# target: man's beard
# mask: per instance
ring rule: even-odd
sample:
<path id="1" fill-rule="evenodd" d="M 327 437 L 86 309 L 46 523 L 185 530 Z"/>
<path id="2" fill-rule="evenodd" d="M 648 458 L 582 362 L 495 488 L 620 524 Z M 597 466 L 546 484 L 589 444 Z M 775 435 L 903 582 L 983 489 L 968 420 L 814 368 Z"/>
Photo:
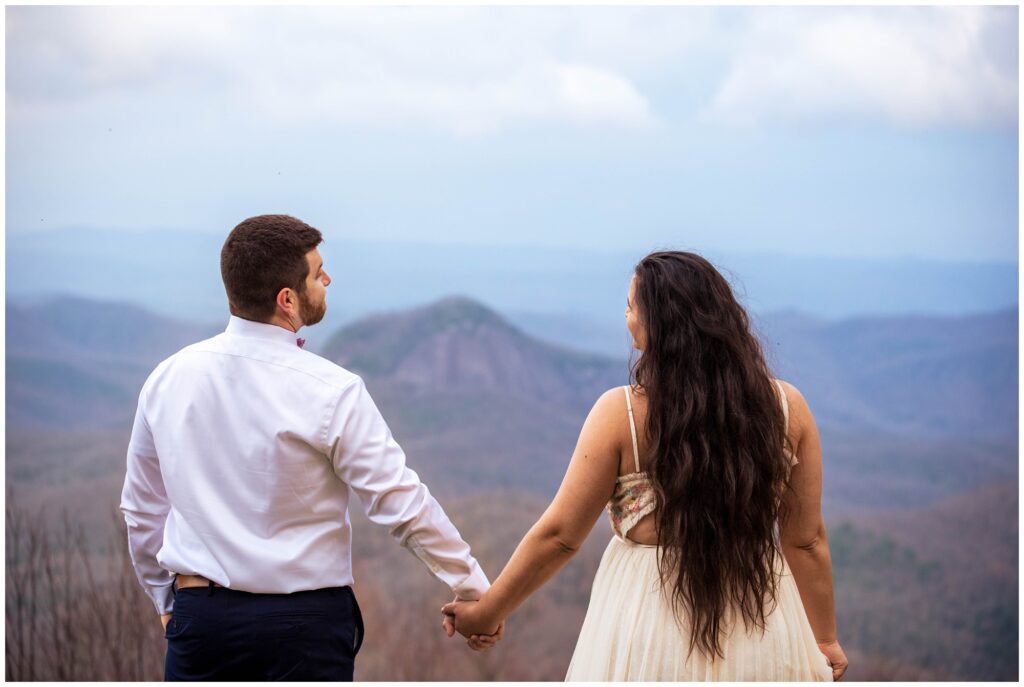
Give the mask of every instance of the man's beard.
<path id="1" fill-rule="evenodd" d="M 309 299 L 308 291 L 300 295 L 299 304 L 300 302 L 300 315 L 304 326 L 311 326 L 320 322 L 323 318 L 327 309 L 326 298 L 323 298 L 318 304 Z"/>

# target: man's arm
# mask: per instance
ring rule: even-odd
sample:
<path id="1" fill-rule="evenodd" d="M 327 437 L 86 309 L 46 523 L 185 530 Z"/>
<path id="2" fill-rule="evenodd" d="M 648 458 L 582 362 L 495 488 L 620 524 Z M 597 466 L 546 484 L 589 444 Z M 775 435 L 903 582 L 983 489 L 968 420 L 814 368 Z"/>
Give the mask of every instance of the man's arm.
<path id="1" fill-rule="evenodd" d="M 389 527 L 392 535 L 423 562 L 434 575 L 450 587 L 461 600 L 477 600 L 489 586 L 489 582 L 455 527 L 414 471 L 406 466 L 405 454 L 392 436 L 390 430 L 368 393 L 362 380 L 358 379 L 342 391 L 333 415 L 326 428 L 326 448 L 336 473 L 357 495 L 370 521 Z"/>
<path id="2" fill-rule="evenodd" d="M 127 523 L 129 551 L 136 574 L 145 591 L 161 615 L 169 617 L 173 603 L 173 575 L 158 565 L 156 557 L 162 545 L 164 528 L 169 506 L 151 431 L 145 417 L 145 388 L 140 396 L 127 455 L 127 469 L 120 507 Z"/>
<path id="3" fill-rule="evenodd" d="M 621 451 L 620 438 L 625 433 L 626 413 L 624 393 L 621 387 L 608 391 L 599 398 L 586 419 L 562 483 L 552 503 L 519 544 L 492 587 L 478 604 L 448 604 L 441 612 L 454 617 L 455 629 L 466 636 L 491 632 L 533 593 L 551 579 L 575 554 L 588 536 L 614 491 Z"/>

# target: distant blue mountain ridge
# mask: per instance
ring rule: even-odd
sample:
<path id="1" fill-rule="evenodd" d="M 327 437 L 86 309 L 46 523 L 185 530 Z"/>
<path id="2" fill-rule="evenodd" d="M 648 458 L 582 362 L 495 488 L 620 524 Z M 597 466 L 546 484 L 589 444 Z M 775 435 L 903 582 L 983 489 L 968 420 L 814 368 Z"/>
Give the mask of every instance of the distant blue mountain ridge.
<path id="1" fill-rule="evenodd" d="M 321 250 L 334 283 L 329 289 L 330 309 L 325 325 L 331 329 L 371 313 L 405 309 L 455 292 L 481 302 L 532 330 L 530 323 L 571 321 L 612 334 L 573 344 L 592 351 L 621 352 L 621 314 L 633 265 L 651 249 L 693 249 L 682 240 L 677 245 L 639 246 L 633 253 L 603 252 L 582 244 L 578 249 L 429 243 L 359 242 L 328 234 Z M 219 271 L 219 253 L 226 232 L 65 229 L 7 234 L 7 294 L 20 303 L 59 293 L 102 300 L 130 301 L 167 316 L 194 321 L 222 321 L 228 316 Z M 730 278 L 741 300 L 754 314 L 793 310 L 818 318 L 837 319 L 869 315 L 967 315 L 1016 307 L 1018 296 L 1018 267 L 1015 262 L 963 263 L 902 259 L 824 258 L 745 254 L 741 245 L 732 253 L 704 253 Z"/>
<path id="2" fill-rule="evenodd" d="M 758 317 L 755 323 L 773 371 L 800 387 L 815 409 L 820 424 L 840 433 L 929 437 L 973 437 L 1016 442 L 1017 428 L 1017 308 L 994 313 L 951 318 L 921 316 L 856 318 L 834 322 L 788 313 Z M 508 394 L 521 387 L 519 395 L 583 413 L 602 390 L 626 381 L 630 352 L 625 340 L 619 355 L 603 355 L 581 351 L 570 342 L 587 336 L 568 325 L 555 337 L 542 327 L 532 333 L 477 301 L 457 296 L 416 308 L 374 315 L 334 330 L 321 324 L 304 331 L 310 349 L 370 377 L 411 390 L 464 394 L 484 390 Z M 64 297 L 28 306 L 7 299 L 8 422 L 47 425 L 49 416 L 17 401 L 21 397 L 31 400 L 48 389 L 54 399 L 122 420 L 145 376 L 159 360 L 188 344 L 219 332 L 223 323 L 181 321 L 157 315 L 131 304 Z M 76 412 L 50 420 L 89 427 L 110 426 L 99 418 Z"/>

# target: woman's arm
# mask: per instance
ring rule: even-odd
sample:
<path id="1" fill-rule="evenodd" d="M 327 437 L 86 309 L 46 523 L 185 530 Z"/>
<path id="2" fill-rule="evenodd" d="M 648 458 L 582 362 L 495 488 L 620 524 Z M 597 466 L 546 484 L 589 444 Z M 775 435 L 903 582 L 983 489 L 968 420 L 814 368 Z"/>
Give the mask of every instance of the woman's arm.
<path id="1" fill-rule="evenodd" d="M 795 445 L 798 462 L 790 475 L 790 487 L 784 499 L 787 510 L 786 516 L 780 523 L 780 538 L 784 554 L 796 582 L 806 614 L 819 646 L 833 667 L 834 679 L 839 679 L 846 670 L 847 661 L 837 640 L 836 631 L 832 569 L 825 525 L 821 512 L 822 472 L 822 454 L 819 435 L 812 413 L 799 391 L 791 385 L 785 384 L 790 411 L 790 436 Z"/>
<path id="2" fill-rule="evenodd" d="M 618 473 L 622 433 L 626 419 L 625 397 L 621 387 L 605 393 L 595 404 L 585 422 L 563 481 L 552 503 L 525 536 L 498 578 L 477 603 L 452 603 L 444 607 L 443 612 L 455 616 L 455 628 L 465 636 L 494 633 L 499 623 L 560 570 L 572 557 L 583 543 L 612 494 Z"/>

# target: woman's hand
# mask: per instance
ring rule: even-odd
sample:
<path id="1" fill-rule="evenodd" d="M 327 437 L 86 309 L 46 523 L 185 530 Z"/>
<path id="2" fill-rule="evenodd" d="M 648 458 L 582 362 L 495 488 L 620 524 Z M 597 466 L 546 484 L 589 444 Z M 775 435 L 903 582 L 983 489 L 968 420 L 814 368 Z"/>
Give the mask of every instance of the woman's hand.
<path id="1" fill-rule="evenodd" d="M 843 650 L 837 640 L 826 642 L 818 642 L 819 649 L 826 657 L 833 671 L 833 680 L 838 681 L 842 678 L 848 667 L 848 660 Z"/>
<path id="2" fill-rule="evenodd" d="M 503 622 L 497 618 L 489 617 L 480 603 L 473 601 L 460 601 L 456 600 L 444 606 L 441 610 L 443 614 L 451 619 L 452 627 L 465 637 L 496 635 L 503 627 Z"/>
<path id="3" fill-rule="evenodd" d="M 486 651 L 494 647 L 496 643 L 504 637 L 505 621 L 501 621 L 496 631 L 491 634 L 475 634 L 468 636 L 467 645 L 474 650 L 481 652 Z M 449 612 L 447 609 L 457 603 L 461 603 L 457 596 L 454 601 L 442 608 L 443 619 L 442 620 L 442 625 L 448 637 L 452 637 L 456 631 L 455 618 L 454 612 Z M 477 602 L 467 602 L 475 604 Z"/>
<path id="4" fill-rule="evenodd" d="M 505 625 L 505 620 L 498 625 L 497 631 L 493 634 L 489 635 L 472 635 L 467 641 L 468 646 L 476 651 L 486 651 L 494 647 L 496 643 L 502 639 L 504 635 Z"/>

